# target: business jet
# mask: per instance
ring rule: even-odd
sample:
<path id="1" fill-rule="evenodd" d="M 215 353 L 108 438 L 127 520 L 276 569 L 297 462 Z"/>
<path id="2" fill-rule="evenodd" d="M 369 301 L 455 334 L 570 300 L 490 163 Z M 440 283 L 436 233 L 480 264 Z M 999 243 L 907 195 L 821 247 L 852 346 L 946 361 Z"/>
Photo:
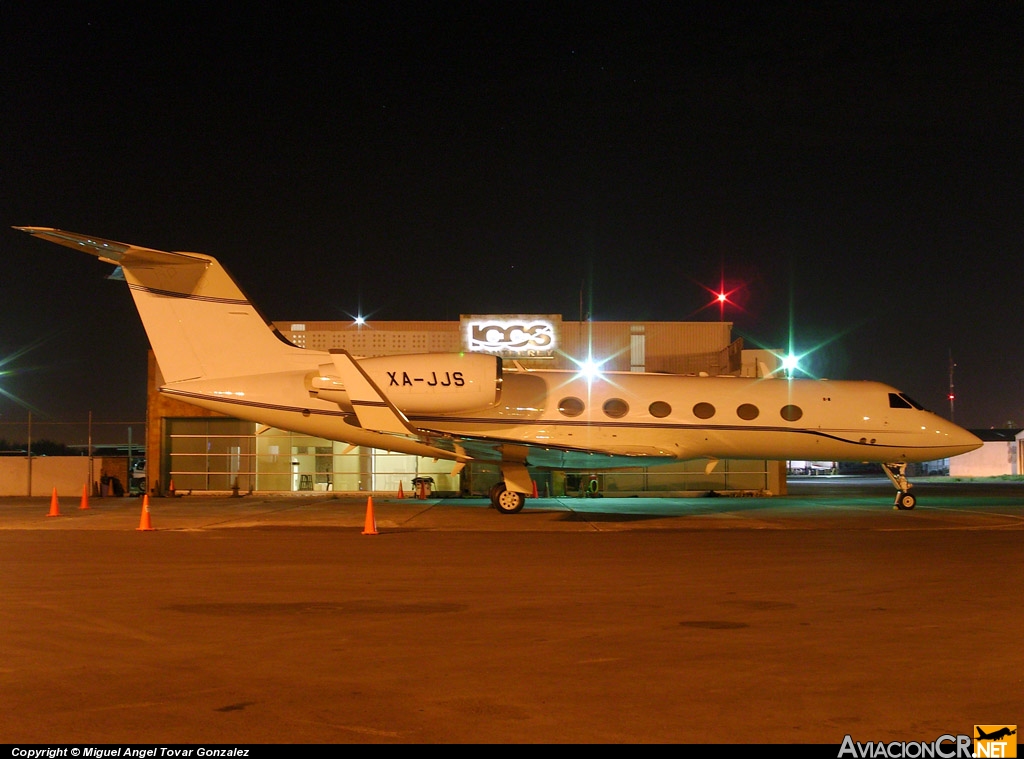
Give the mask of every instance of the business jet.
<path id="1" fill-rule="evenodd" d="M 960 455 L 982 445 L 976 436 L 925 409 L 899 390 L 877 382 L 770 378 L 708 377 L 619 372 L 588 376 L 575 371 L 506 369 L 500 357 L 483 353 L 423 354 L 360 358 L 344 350 L 314 351 L 290 344 L 268 324 L 214 257 L 198 253 L 161 251 L 50 228 L 15 227 L 31 235 L 91 254 L 122 269 L 165 380 L 161 392 L 207 409 L 270 426 L 360 446 L 453 461 L 455 474 L 471 461 L 498 461 L 503 479 L 490 491 L 491 503 L 501 514 L 520 512 L 533 488 L 527 467 L 584 470 L 639 467 L 689 460 L 706 460 L 709 474 L 721 458 L 829 460 L 879 463 L 896 488 L 896 508 L 913 509 L 917 501 L 906 476 L 907 464 Z"/>

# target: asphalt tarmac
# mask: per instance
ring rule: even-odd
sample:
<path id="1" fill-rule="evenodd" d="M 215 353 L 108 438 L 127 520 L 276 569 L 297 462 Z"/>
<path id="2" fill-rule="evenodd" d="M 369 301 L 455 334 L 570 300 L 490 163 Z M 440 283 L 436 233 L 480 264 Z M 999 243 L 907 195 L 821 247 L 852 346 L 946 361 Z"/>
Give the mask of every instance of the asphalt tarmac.
<path id="1" fill-rule="evenodd" d="M 769 498 L 616 499 L 540 499 L 518 515 L 499 515 L 482 500 L 375 499 L 369 536 L 366 497 L 300 496 L 190 496 L 150 500 L 148 532 L 139 499 L 62 500 L 51 518 L 49 498 L 0 499 L 0 738 L 7 743 L 81 744 L 426 743 L 840 743 L 848 733 L 854 741 L 932 741 L 944 734 L 969 734 L 975 724 L 1017 724 L 1024 713 L 1021 583 L 1024 566 L 1024 482 L 919 483 L 917 510 L 894 511 L 889 481 L 822 477 L 790 481 L 790 496 Z"/>

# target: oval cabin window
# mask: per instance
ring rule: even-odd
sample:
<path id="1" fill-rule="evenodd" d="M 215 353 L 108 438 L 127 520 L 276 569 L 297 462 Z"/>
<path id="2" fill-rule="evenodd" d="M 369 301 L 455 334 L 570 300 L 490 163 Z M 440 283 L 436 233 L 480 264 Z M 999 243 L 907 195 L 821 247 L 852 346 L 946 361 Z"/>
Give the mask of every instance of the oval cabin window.
<path id="1" fill-rule="evenodd" d="M 713 417 L 716 412 L 715 407 L 711 404 L 706 402 L 702 402 L 696 404 L 693 408 L 693 413 L 697 418 L 706 419 Z"/>
<path id="2" fill-rule="evenodd" d="M 741 419 L 748 420 L 754 420 L 759 414 L 759 409 L 753 404 L 746 403 L 741 405 L 737 409 L 737 414 Z"/>
<path id="3" fill-rule="evenodd" d="M 795 405 L 790 404 L 785 406 L 780 410 L 780 414 L 783 419 L 790 422 L 798 421 L 802 416 L 802 409 Z"/>
<path id="4" fill-rule="evenodd" d="M 660 401 L 655 401 L 649 407 L 649 413 L 656 418 L 665 418 L 671 414 L 671 407 L 668 403 Z"/>
<path id="5" fill-rule="evenodd" d="M 626 415 L 629 409 L 628 405 L 623 399 L 613 398 L 606 401 L 603 405 L 603 410 L 606 415 L 612 418 L 620 418 Z"/>
<path id="6" fill-rule="evenodd" d="M 583 402 L 578 398 L 572 397 L 568 397 L 561 400 L 558 407 L 559 412 L 564 415 L 570 417 L 576 417 L 583 413 L 585 407 Z"/>

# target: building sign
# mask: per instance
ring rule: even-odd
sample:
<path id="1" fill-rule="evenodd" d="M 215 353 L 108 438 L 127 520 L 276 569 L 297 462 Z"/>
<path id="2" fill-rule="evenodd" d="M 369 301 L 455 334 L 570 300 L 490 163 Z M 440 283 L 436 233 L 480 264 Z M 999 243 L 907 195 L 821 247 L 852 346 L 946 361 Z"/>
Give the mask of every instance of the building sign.
<path id="1" fill-rule="evenodd" d="M 559 343 L 561 320 L 561 315 L 462 315 L 461 320 L 463 347 L 470 352 L 481 352 L 511 358 L 552 358 Z"/>

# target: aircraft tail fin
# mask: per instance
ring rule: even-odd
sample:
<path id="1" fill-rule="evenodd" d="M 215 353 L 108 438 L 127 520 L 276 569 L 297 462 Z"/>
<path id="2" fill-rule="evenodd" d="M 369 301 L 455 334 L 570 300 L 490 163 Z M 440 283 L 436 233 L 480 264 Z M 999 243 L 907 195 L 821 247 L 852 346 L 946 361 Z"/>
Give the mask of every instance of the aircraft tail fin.
<path id="1" fill-rule="evenodd" d="M 50 228 L 15 227 L 31 235 L 94 255 L 104 261 L 120 266 L 128 283 L 165 381 L 169 383 L 190 379 L 238 376 L 260 373 L 290 356 L 303 353 L 301 349 L 286 343 L 263 318 L 219 262 L 205 254 L 161 251 Z"/>

